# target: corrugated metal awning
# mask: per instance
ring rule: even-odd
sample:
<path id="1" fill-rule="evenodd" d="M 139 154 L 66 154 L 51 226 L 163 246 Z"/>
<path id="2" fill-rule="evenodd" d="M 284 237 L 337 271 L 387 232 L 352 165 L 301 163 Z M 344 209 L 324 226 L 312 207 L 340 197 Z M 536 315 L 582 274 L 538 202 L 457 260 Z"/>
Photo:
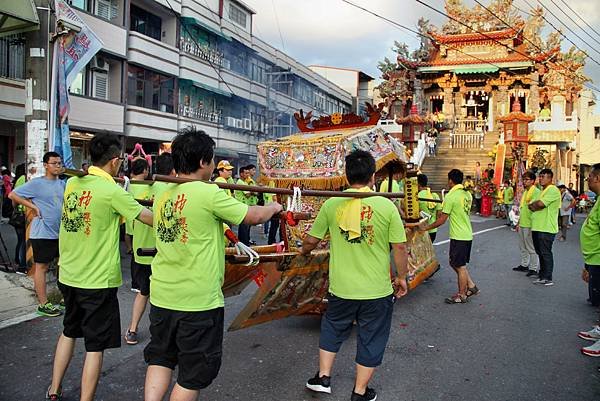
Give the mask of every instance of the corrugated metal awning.
<path id="1" fill-rule="evenodd" d="M 0 1 L 0 37 L 39 29 L 39 20 L 33 0 L 15 0 L 11 1 Z"/>

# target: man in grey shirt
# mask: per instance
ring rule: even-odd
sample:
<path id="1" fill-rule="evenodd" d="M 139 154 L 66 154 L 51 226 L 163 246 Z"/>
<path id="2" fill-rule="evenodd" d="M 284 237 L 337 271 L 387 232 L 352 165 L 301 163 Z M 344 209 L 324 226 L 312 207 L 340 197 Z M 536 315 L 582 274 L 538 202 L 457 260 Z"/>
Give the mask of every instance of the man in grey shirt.
<path id="1" fill-rule="evenodd" d="M 557 186 L 561 193 L 561 205 L 559 213 L 560 236 L 558 237 L 558 241 L 565 241 L 568 227 L 570 220 L 571 214 L 571 210 L 575 205 L 576 201 L 567 188 L 563 183 L 559 182 Z"/>
<path id="2" fill-rule="evenodd" d="M 17 188 L 9 194 L 9 198 L 15 203 L 22 205 L 33 210 L 34 216 L 31 225 L 29 237 L 32 247 L 35 266 L 34 275 L 34 287 L 39 303 L 37 314 L 53 317 L 60 315 L 60 309 L 48 302 L 46 291 L 46 275 L 49 264 L 54 258 L 58 257 L 58 239 L 65 186 L 65 182 L 59 179 L 63 165 L 60 155 L 55 152 L 46 152 L 43 157 L 43 163 L 45 170 L 45 175 L 34 179 Z"/>

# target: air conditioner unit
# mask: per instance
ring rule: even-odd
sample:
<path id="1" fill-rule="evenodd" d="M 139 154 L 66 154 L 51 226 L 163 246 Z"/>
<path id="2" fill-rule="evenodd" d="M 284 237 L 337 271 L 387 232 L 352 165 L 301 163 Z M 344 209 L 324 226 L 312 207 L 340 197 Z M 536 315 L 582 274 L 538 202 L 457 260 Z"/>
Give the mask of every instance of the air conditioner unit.
<path id="1" fill-rule="evenodd" d="M 227 117 L 226 120 L 226 125 L 231 127 L 235 127 L 236 125 L 236 119 L 232 117 Z"/>
<path id="2" fill-rule="evenodd" d="M 244 118 L 243 121 L 243 128 L 249 130 L 252 128 L 251 125 L 251 120 L 248 118 Z"/>
<path id="3" fill-rule="evenodd" d="M 98 71 L 94 71 L 92 77 L 92 96 L 96 98 L 104 99 L 104 100 L 108 99 L 109 89 L 109 80 L 107 72 Z"/>
<path id="4" fill-rule="evenodd" d="M 97 55 L 98 56 L 93 57 L 91 61 L 91 69 L 97 71 L 109 72 L 109 64 L 105 58 Z"/>
<path id="5" fill-rule="evenodd" d="M 236 119 L 235 123 L 235 127 L 241 129 L 243 129 L 243 120 L 241 119 Z"/>

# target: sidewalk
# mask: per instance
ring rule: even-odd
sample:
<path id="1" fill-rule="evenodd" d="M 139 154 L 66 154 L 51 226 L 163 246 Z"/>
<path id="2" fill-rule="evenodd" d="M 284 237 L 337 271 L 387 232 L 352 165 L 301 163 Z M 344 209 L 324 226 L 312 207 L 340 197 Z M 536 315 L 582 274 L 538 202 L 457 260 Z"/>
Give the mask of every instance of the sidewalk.
<path id="1" fill-rule="evenodd" d="M 22 321 L 27 320 L 37 316 L 36 312 L 37 302 L 33 288 L 33 282 L 30 277 L 11 273 L 0 272 L 0 328 Z M 13 227 L 4 223 L 0 225 L 0 234 L 5 243 L 10 259 L 13 260 L 14 254 L 14 248 L 16 244 L 16 235 Z M 3 247 L 0 251 L 4 253 Z"/>

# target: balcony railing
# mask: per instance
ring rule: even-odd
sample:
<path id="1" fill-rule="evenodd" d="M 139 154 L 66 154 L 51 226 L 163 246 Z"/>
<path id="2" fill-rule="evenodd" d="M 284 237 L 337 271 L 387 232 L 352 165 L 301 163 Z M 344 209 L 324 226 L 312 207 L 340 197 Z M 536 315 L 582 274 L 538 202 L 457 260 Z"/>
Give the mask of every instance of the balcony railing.
<path id="1" fill-rule="evenodd" d="M 484 145 L 484 132 L 482 131 L 479 133 L 472 133 L 458 132 L 454 131 L 450 133 L 450 148 L 473 149 L 483 149 Z"/>
<path id="2" fill-rule="evenodd" d="M 222 114 L 219 112 L 206 110 L 180 104 L 179 107 L 179 115 L 185 117 L 204 121 L 218 124 L 222 124 Z"/>
<path id="3" fill-rule="evenodd" d="M 456 119 L 455 124 L 455 131 L 463 133 L 484 132 L 486 128 L 487 124 L 487 119 Z"/>
<path id="4" fill-rule="evenodd" d="M 206 45 L 200 45 L 188 38 L 182 37 L 180 39 L 180 49 L 185 52 L 200 58 L 207 61 L 212 64 L 223 67 L 225 63 L 224 54 L 216 49 Z"/>

